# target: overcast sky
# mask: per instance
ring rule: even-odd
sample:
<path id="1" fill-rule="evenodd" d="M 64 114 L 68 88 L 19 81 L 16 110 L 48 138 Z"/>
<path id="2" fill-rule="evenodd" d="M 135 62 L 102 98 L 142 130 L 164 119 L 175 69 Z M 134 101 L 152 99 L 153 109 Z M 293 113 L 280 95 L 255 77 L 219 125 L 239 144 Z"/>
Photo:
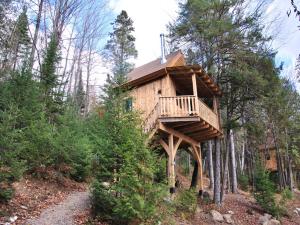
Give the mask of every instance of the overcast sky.
<path id="1" fill-rule="evenodd" d="M 160 44 L 159 33 L 166 33 L 166 24 L 176 19 L 178 11 L 178 0 L 111 0 L 110 6 L 114 11 L 116 15 L 123 9 L 127 11 L 129 16 L 133 19 L 135 28 L 136 46 L 139 54 L 136 63 L 136 67 L 160 57 Z M 276 19 L 272 26 L 267 30 L 268 34 L 273 34 L 275 39 L 272 43 L 272 47 L 278 51 L 276 59 L 276 63 L 280 64 L 281 61 L 284 61 L 284 69 L 283 74 L 289 76 L 293 76 L 296 59 L 300 52 L 300 30 L 298 26 L 300 26 L 300 22 L 292 12 L 289 18 L 287 15 L 287 11 L 292 8 L 289 0 L 268 0 L 268 6 L 266 9 L 266 21 Z M 300 6 L 300 0 L 296 0 L 295 3 Z"/>

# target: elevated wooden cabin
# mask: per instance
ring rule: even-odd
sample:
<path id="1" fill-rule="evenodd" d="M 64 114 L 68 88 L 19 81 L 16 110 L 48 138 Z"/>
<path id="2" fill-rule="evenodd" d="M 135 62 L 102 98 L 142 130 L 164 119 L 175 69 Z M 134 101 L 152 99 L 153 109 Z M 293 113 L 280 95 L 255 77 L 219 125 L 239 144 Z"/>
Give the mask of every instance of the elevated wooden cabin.
<path id="1" fill-rule="evenodd" d="M 274 139 L 270 136 L 268 136 L 266 141 L 267 142 L 263 144 L 258 146 L 259 154 L 259 155 L 266 170 L 270 171 L 271 172 L 276 172 L 277 170 L 277 164 L 276 151 L 276 147 L 274 141 Z"/>
<path id="2" fill-rule="evenodd" d="M 131 88 L 132 104 L 133 109 L 141 111 L 144 122 L 144 130 L 149 133 L 151 139 L 155 133 L 168 156 L 168 174 L 170 189 L 171 193 L 175 191 L 175 168 L 174 170 L 176 152 L 180 145 L 188 145 L 190 152 L 198 164 L 198 182 L 201 192 L 203 188 L 202 175 L 202 164 L 200 143 L 218 137 L 222 134 L 218 107 L 219 107 L 218 99 L 221 95 L 221 91 L 209 75 L 198 65 L 186 65 L 183 54 L 178 51 L 167 56 L 165 63 L 158 59 L 135 69 L 128 74 L 128 80 L 127 85 Z"/>

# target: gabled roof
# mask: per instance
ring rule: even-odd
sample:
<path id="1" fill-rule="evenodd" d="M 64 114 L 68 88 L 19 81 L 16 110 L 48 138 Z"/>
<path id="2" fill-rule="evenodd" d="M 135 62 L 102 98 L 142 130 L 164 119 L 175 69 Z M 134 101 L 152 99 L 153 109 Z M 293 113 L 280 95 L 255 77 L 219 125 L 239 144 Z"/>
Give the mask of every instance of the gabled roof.
<path id="1" fill-rule="evenodd" d="M 198 86 L 198 91 L 203 92 L 209 92 L 205 95 L 217 95 L 217 96 L 221 95 L 220 89 L 210 76 L 203 70 L 201 66 L 197 65 L 186 65 L 184 56 L 180 50 L 170 54 L 166 56 L 166 63 L 161 64 L 161 58 L 157 59 L 151 62 L 136 68 L 127 75 L 128 80 L 125 85 L 127 85 L 131 87 L 135 87 L 144 84 L 148 82 L 159 78 L 168 74 L 172 76 L 175 80 L 176 78 L 181 79 L 181 78 L 185 79 L 186 75 L 197 74 L 197 78 L 200 83 Z M 189 90 L 193 88 L 188 87 Z"/>
<path id="2" fill-rule="evenodd" d="M 181 51 L 176 51 L 166 56 L 167 61 L 163 64 L 161 64 L 161 59 L 159 58 L 153 61 L 136 68 L 128 74 L 127 73 L 128 82 L 131 83 L 136 80 L 143 78 L 147 77 L 146 76 L 165 69 L 166 67 L 181 66 L 185 65 L 185 60 L 183 55 Z"/>

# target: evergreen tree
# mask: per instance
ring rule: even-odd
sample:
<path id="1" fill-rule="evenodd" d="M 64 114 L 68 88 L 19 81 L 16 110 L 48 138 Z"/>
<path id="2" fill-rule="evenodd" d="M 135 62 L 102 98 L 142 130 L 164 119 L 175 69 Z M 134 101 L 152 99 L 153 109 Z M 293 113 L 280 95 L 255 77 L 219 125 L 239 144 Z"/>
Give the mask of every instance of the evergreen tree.
<path id="1" fill-rule="evenodd" d="M 55 92 L 58 87 L 59 83 L 58 77 L 56 73 L 56 67 L 59 60 L 59 48 L 55 35 L 52 35 L 47 49 L 45 53 L 44 60 L 41 66 L 40 79 L 41 88 L 43 93 L 43 96 L 47 111 L 47 113 L 49 117 L 53 117 L 53 114 L 59 111 L 60 98 L 59 93 Z"/>
<path id="2" fill-rule="evenodd" d="M 82 71 L 80 70 L 79 74 L 79 78 L 78 87 L 76 88 L 75 99 L 75 104 L 79 111 L 83 110 L 85 107 L 85 93 L 83 85 L 82 76 Z"/>
<path id="3" fill-rule="evenodd" d="M 15 28 L 11 42 L 12 50 L 12 62 L 13 64 L 12 69 L 15 70 L 17 66 L 18 67 L 25 66 L 23 65 L 27 60 L 28 62 L 30 44 L 30 40 L 28 32 L 28 18 L 26 12 L 27 11 L 26 7 L 24 7 L 22 12 L 19 16 L 16 22 Z"/>
<path id="4" fill-rule="evenodd" d="M 154 183 L 154 175 L 157 167 L 155 154 L 145 145 L 146 137 L 140 126 L 141 122 L 136 112 L 125 109 L 125 102 L 128 96 L 126 91 L 121 86 L 117 86 L 120 77 L 115 77 L 111 78 L 108 76 L 107 82 L 104 87 L 103 106 L 104 114 L 102 120 L 94 124 L 94 130 L 91 130 L 96 139 L 91 142 L 97 142 L 93 151 L 95 158 L 93 165 L 93 170 L 96 177 L 96 182 L 92 185 L 93 201 L 93 209 L 94 213 L 110 220 L 117 224 L 125 224 L 137 218 L 140 222 L 150 221 L 154 222 L 158 214 L 156 207 L 161 199 L 162 191 L 159 185 Z M 109 182 L 109 187 L 103 184 L 103 182 Z"/>
<path id="5" fill-rule="evenodd" d="M 123 10 L 117 17 L 113 24 L 113 32 L 110 33 L 110 38 L 106 44 L 104 52 L 104 56 L 107 60 L 112 66 L 112 71 L 117 80 L 118 84 L 124 82 L 126 74 L 132 70 L 134 65 L 131 61 L 132 59 L 137 57 L 137 51 L 135 48 L 135 37 L 131 34 L 134 32 L 133 21 L 128 17 L 127 12 Z"/>

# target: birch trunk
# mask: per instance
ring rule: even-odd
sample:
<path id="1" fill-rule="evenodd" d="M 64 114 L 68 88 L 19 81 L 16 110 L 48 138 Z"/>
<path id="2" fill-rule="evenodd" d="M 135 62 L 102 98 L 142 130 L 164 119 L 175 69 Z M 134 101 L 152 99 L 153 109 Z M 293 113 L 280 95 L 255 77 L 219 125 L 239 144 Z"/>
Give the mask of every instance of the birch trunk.
<path id="1" fill-rule="evenodd" d="M 215 141 L 215 172 L 214 189 L 214 203 L 218 205 L 222 204 L 221 203 L 221 198 L 220 194 L 221 186 L 221 172 L 220 174 L 221 166 L 220 164 L 221 156 L 220 139 L 216 138 Z"/>
<path id="2" fill-rule="evenodd" d="M 213 161 L 213 154 L 212 145 L 212 141 L 209 141 L 208 144 L 209 145 L 208 148 L 209 165 L 209 171 L 210 183 L 210 187 L 213 191 L 214 189 L 214 176 Z"/>
<path id="3" fill-rule="evenodd" d="M 29 69 L 32 70 L 34 62 L 35 52 L 37 48 L 37 41 L 38 35 L 40 28 L 41 18 L 43 9 L 44 1 L 45 0 L 40 0 L 39 4 L 37 17 L 35 29 L 34 35 L 32 43 L 32 47 L 30 56 L 29 65 Z"/>
<path id="4" fill-rule="evenodd" d="M 227 139 L 226 146 L 225 150 L 226 148 L 226 153 L 224 166 L 223 177 L 221 193 L 221 201 L 225 200 L 224 199 L 225 193 L 225 189 L 229 186 L 227 185 L 228 181 L 228 172 L 229 156 L 229 146 L 228 137 Z M 227 136 L 229 135 L 228 133 Z"/>
<path id="5" fill-rule="evenodd" d="M 229 132 L 230 140 L 230 144 L 231 162 L 231 167 L 232 187 L 232 193 L 237 193 L 237 178 L 236 161 L 236 154 L 235 150 L 234 137 L 233 131 L 231 128 Z"/>

